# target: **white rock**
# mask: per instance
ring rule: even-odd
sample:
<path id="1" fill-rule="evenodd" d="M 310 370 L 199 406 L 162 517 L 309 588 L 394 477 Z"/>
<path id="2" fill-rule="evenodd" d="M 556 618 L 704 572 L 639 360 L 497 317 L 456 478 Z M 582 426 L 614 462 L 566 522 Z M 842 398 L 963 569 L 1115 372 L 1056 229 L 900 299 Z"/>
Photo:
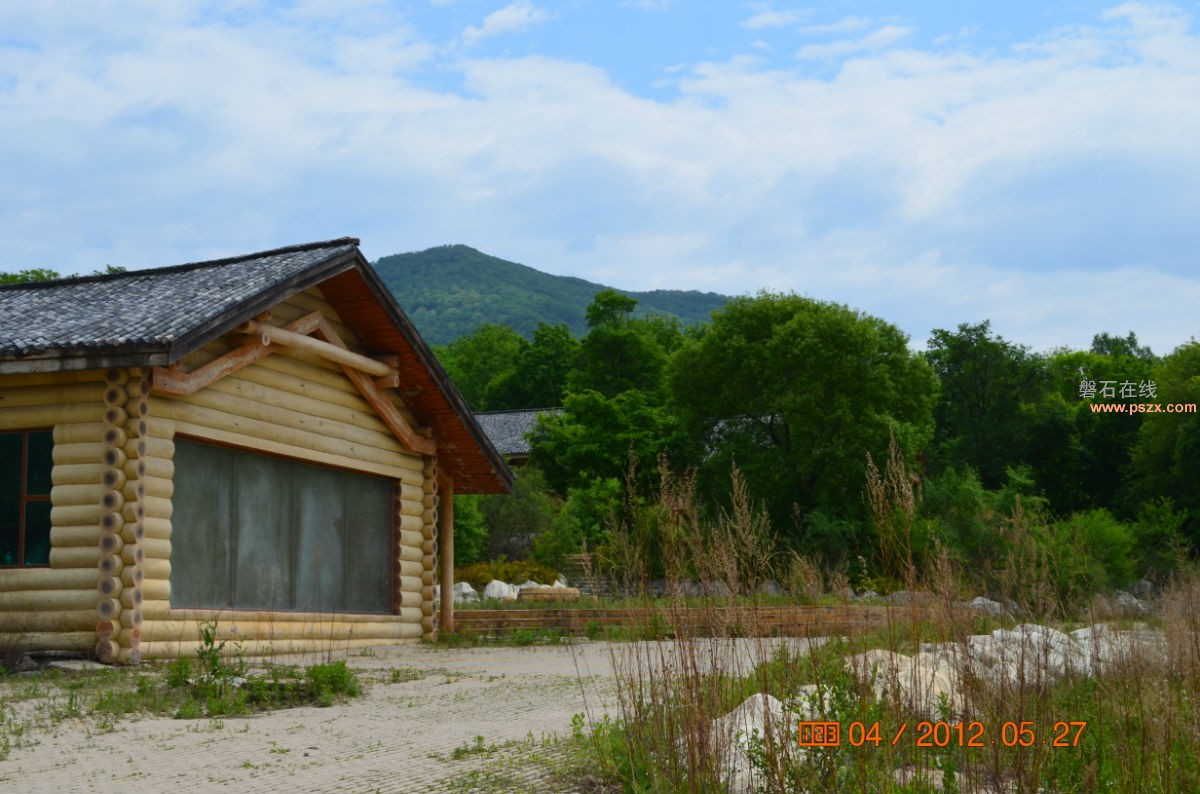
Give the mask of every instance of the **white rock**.
<path id="1" fill-rule="evenodd" d="M 458 582 L 454 584 L 454 600 L 456 603 L 463 602 L 472 602 L 480 600 L 477 592 L 469 583 L 463 582 Z"/>
<path id="2" fill-rule="evenodd" d="M 518 587 L 504 582 L 500 580 L 493 579 L 485 587 L 482 594 L 483 599 L 495 599 L 500 600 L 515 599 L 519 591 Z"/>
<path id="3" fill-rule="evenodd" d="M 782 702 L 772 695 L 760 693 L 752 696 L 726 715 L 715 720 L 712 725 L 714 746 L 720 754 L 723 775 L 729 794 L 750 794 L 758 791 L 765 782 L 762 771 L 756 767 L 752 760 L 764 743 L 772 742 L 780 752 L 786 752 L 792 747 L 791 722 Z"/>
<path id="4" fill-rule="evenodd" d="M 562 574 L 559 574 L 554 582 L 553 587 L 558 588 L 564 588 L 569 587 L 568 581 L 566 579 Z"/>
<path id="5" fill-rule="evenodd" d="M 528 580 L 520 585 L 519 585 L 518 589 L 535 588 L 543 588 L 547 586 L 540 584 L 532 580 Z"/>

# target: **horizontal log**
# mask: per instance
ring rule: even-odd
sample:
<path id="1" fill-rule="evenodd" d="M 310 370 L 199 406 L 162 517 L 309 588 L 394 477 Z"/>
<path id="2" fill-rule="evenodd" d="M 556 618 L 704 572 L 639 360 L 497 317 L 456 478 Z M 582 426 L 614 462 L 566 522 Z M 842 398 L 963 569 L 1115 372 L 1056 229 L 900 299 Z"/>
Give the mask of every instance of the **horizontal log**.
<path id="1" fill-rule="evenodd" d="M 142 562 L 142 569 L 145 579 L 169 580 L 172 569 L 172 564 L 170 560 L 166 558 L 151 556 L 147 555 Z"/>
<path id="2" fill-rule="evenodd" d="M 401 610 L 407 613 L 387 622 L 344 622 L 333 619 L 311 623 L 226 619 L 216 623 L 218 641 L 251 643 L 258 641 L 305 640 L 336 642 L 358 639 L 384 640 L 399 639 L 413 636 L 410 626 L 420 624 L 420 610 Z M 141 639 L 146 642 L 185 642 L 199 638 L 202 624 L 187 620 L 174 619 L 170 620 L 144 620 L 141 629 Z M 127 628 L 121 631 L 122 645 L 131 637 Z"/>
<path id="3" fill-rule="evenodd" d="M 424 556 L 422 549 L 418 547 L 404 545 L 400 545 L 397 551 L 397 556 L 400 561 L 412 561 L 420 564 Z"/>
<path id="4" fill-rule="evenodd" d="M 7 387 L 4 381 L 0 380 L 0 409 L 6 411 L 13 408 L 41 407 L 46 408 L 64 404 L 78 404 L 93 403 L 97 417 L 102 410 L 101 404 L 105 390 L 103 383 L 97 382 L 51 384 L 36 386 L 23 386 Z"/>
<path id="5" fill-rule="evenodd" d="M 103 598 L 98 602 L 95 613 L 98 618 L 110 621 L 118 619 L 122 612 L 122 606 L 118 598 Z"/>
<path id="6" fill-rule="evenodd" d="M 116 639 L 101 639 L 96 642 L 93 652 L 98 660 L 105 663 L 111 663 L 115 662 L 119 649 Z"/>
<path id="7" fill-rule="evenodd" d="M 422 586 L 419 591 L 422 598 L 422 603 L 431 603 L 434 599 L 434 588 L 431 586 Z"/>
<path id="8" fill-rule="evenodd" d="M 241 377 L 229 377 L 212 385 L 206 391 L 216 394 L 225 395 L 224 403 L 231 399 L 246 400 L 265 406 L 280 405 L 304 415 L 375 432 L 390 438 L 391 432 L 365 400 L 353 408 L 336 402 L 329 402 L 294 391 L 269 387 Z"/>
<path id="9" fill-rule="evenodd" d="M 423 543 L 425 539 L 423 533 L 418 530 L 409 530 L 399 529 L 398 536 L 399 541 L 402 546 L 410 546 L 414 547 L 419 546 Z"/>
<path id="10" fill-rule="evenodd" d="M 412 561 L 401 559 L 396 563 L 398 573 L 403 577 L 414 578 L 420 578 L 425 570 L 420 560 Z"/>
<path id="11" fill-rule="evenodd" d="M 436 555 L 437 551 L 437 541 L 431 539 L 423 542 L 421 548 L 423 557 L 432 557 Z"/>
<path id="12" fill-rule="evenodd" d="M 121 535 L 116 533 L 105 532 L 101 534 L 98 545 L 102 555 L 115 554 L 122 553 L 126 545 Z"/>
<path id="13" fill-rule="evenodd" d="M 146 424 L 146 433 L 140 434 L 144 437 L 150 437 L 157 438 L 169 441 L 174 438 L 175 432 L 175 426 L 173 421 L 152 413 L 150 416 L 144 417 L 142 421 Z"/>
<path id="14" fill-rule="evenodd" d="M 106 442 L 110 428 L 104 425 L 98 412 L 96 416 L 90 421 L 72 423 L 68 422 L 61 422 L 54 425 L 53 434 L 53 440 L 56 445 L 65 444 Z"/>
<path id="15" fill-rule="evenodd" d="M 32 406 L 7 408 L 0 412 L 0 430 L 15 430 L 52 427 L 59 423 L 73 423 L 88 422 L 102 419 L 103 405 L 98 402 L 83 404 L 65 404 L 50 406 Z"/>
<path id="16" fill-rule="evenodd" d="M 97 546 L 89 547 L 78 546 L 70 547 L 50 548 L 49 560 L 51 567 L 57 569 L 86 568 L 91 569 L 93 576 L 100 557 L 100 550 Z"/>
<path id="17" fill-rule="evenodd" d="M 236 378 L 239 382 L 249 382 L 265 388 L 307 398 L 325 405 L 331 405 L 361 413 L 373 415 L 373 410 L 357 390 L 341 372 L 325 374 L 339 379 L 337 387 L 306 378 L 295 372 L 282 371 L 272 367 L 271 363 L 278 364 L 288 360 L 277 356 L 271 362 L 264 361 L 238 372 Z M 296 366 L 306 366 L 299 362 L 294 362 Z"/>
<path id="18" fill-rule="evenodd" d="M 109 427 L 121 426 L 125 425 L 129 419 L 129 414 L 124 407 L 118 406 L 106 406 L 102 414 L 102 419 Z"/>
<path id="19" fill-rule="evenodd" d="M 101 499 L 111 491 L 99 482 L 80 484 L 56 485 L 52 486 L 50 496 L 52 505 L 95 505 L 100 503 Z"/>
<path id="20" fill-rule="evenodd" d="M 104 371 L 103 378 L 105 383 L 111 385 L 123 385 L 129 382 L 131 375 L 128 369 L 112 367 Z"/>
<path id="21" fill-rule="evenodd" d="M 409 482 L 419 482 L 420 473 L 408 468 L 365 460 L 342 454 L 325 453 L 306 447 L 249 437 L 241 432 L 221 430 L 181 420 L 178 424 L 178 433 L 207 441 L 251 449 L 268 454 L 273 454 L 349 470 L 377 474 Z M 393 462 L 404 462 L 406 456 L 396 455 Z"/>
<path id="22" fill-rule="evenodd" d="M 138 479 L 142 477 L 154 477 L 169 480 L 173 479 L 175 468 L 173 460 L 159 457 L 148 457 L 144 458 L 132 459 L 126 464 L 125 471 L 128 480 Z"/>
<path id="23" fill-rule="evenodd" d="M 85 370 L 65 370 L 46 372 L 6 373 L 0 376 L 0 386 L 11 388 L 31 386 L 52 386 L 65 383 L 95 383 L 98 387 L 102 387 L 104 380 L 104 372 L 93 369 Z"/>
<path id="24" fill-rule="evenodd" d="M 174 459 L 175 448 L 173 437 L 152 434 L 138 440 L 144 443 L 144 451 L 139 453 L 139 457 L 146 458 L 160 458 L 168 460 Z"/>
<path id="25" fill-rule="evenodd" d="M 420 586 L 436 584 L 436 574 L 430 570 L 425 570 L 420 578 L 414 577 L 397 577 L 401 580 L 400 589 L 418 589 Z M 409 582 L 410 579 L 416 579 L 416 582 Z"/>
<path id="26" fill-rule="evenodd" d="M 67 526 L 52 526 L 50 536 L 52 548 L 57 547 L 78 546 L 91 548 L 94 550 L 99 542 L 101 531 L 100 525 L 69 525 Z"/>
<path id="27" fill-rule="evenodd" d="M 286 655 L 307 655 L 322 659 L 327 658 L 330 653 L 344 654 L 357 649 L 382 646 L 402 642 L 414 642 L 421 639 L 421 627 L 416 624 L 400 624 L 407 626 L 397 637 L 384 640 L 374 639 L 339 640 L 332 649 L 328 640 L 297 640 L 255 641 L 244 646 L 242 651 L 249 655 L 275 656 Z M 140 658 L 144 660 L 171 659 L 186 656 L 194 657 L 201 646 L 198 641 L 173 641 L 150 642 L 142 641 L 139 648 Z"/>
<path id="28" fill-rule="evenodd" d="M 393 453 L 405 453 L 405 448 L 380 421 L 381 429 L 358 425 L 304 412 L 301 407 L 290 402 L 282 402 L 268 403 L 213 389 L 206 389 L 192 395 L 182 402 L 214 411 L 244 420 L 251 420 L 308 434 L 313 434 L 362 445 Z M 297 402 L 304 403 L 300 398 L 291 398 Z"/>
<path id="29" fill-rule="evenodd" d="M 173 527 L 171 519 L 154 516 L 145 516 L 142 521 L 145 538 L 156 538 L 168 540 L 171 538 Z"/>
<path id="30" fill-rule="evenodd" d="M 98 599 L 94 583 L 88 589 L 70 590 L 33 590 L 0 592 L 0 612 L 8 613 L 26 611 L 87 610 L 94 609 Z"/>
<path id="31" fill-rule="evenodd" d="M 51 479 L 52 485 L 94 484 L 104 483 L 106 476 L 113 470 L 98 460 L 92 462 L 77 464 L 61 464 L 52 467 Z M 121 481 L 122 485 L 124 481 L 122 477 Z"/>
<path id="32" fill-rule="evenodd" d="M 126 567 L 137 565 L 143 561 L 145 554 L 144 550 L 141 545 L 135 543 L 127 546 L 123 545 L 119 550 L 121 559 Z"/>
<path id="33" fill-rule="evenodd" d="M 4 628 L 0 628 L 0 649 L 8 651 L 29 652 L 53 650 L 86 653 L 91 652 L 95 639 L 94 627 L 86 630 L 46 631 L 8 631 Z"/>
<path id="34" fill-rule="evenodd" d="M 137 503 L 144 509 L 140 518 L 156 517 L 154 518 L 171 519 L 173 511 L 173 500 L 149 495 L 147 495 Z M 123 513 L 126 520 L 130 520 L 130 513 L 127 511 Z M 138 517 L 135 511 L 134 516 L 136 521 Z"/>
<path id="35" fill-rule="evenodd" d="M 423 526 L 424 522 L 424 516 L 425 510 L 423 506 L 420 502 L 408 500 L 400 500 L 399 505 L 398 514 L 406 516 L 412 516 L 418 518 Z"/>
<path id="36" fill-rule="evenodd" d="M 422 532 L 425 525 L 424 521 L 420 517 L 408 515 L 400 515 L 398 518 L 398 524 L 401 531 L 406 532 Z"/>
<path id="37" fill-rule="evenodd" d="M 0 575 L 0 593 L 11 592 L 43 590 L 76 590 L 93 589 L 98 579 L 94 561 L 89 567 L 57 569 L 53 568 L 29 568 L 4 570 Z"/>
<path id="38" fill-rule="evenodd" d="M 118 598 L 125 587 L 125 585 L 121 578 L 116 576 L 100 577 L 96 587 L 97 591 L 102 598 Z"/>
<path id="39" fill-rule="evenodd" d="M 173 495 L 173 480 L 154 476 L 147 476 L 135 481 L 127 482 L 124 491 L 125 498 L 131 501 L 146 496 L 151 496 L 170 500 Z M 139 495 L 138 488 L 144 489 Z"/>
<path id="40" fill-rule="evenodd" d="M 122 533 L 126 523 L 121 513 L 110 511 L 106 511 L 102 513 L 98 524 L 103 532 Z"/>
<path id="41" fill-rule="evenodd" d="M 7 634 L 53 632 L 70 632 L 86 630 L 95 626 L 96 622 L 95 604 L 88 608 L 71 610 L 52 610 L 9 612 L 0 612 L 0 621 L 4 627 L 0 630 Z"/>
<path id="42" fill-rule="evenodd" d="M 397 593 L 397 602 L 400 607 L 406 607 L 420 609 L 422 602 L 422 597 L 420 593 L 409 591 L 401 591 Z"/>
<path id="43" fill-rule="evenodd" d="M 125 566 L 123 560 L 119 555 L 101 552 L 97 564 L 97 569 L 101 576 L 120 576 Z"/>
<path id="44" fill-rule="evenodd" d="M 163 599 L 144 599 L 140 606 L 140 610 L 143 616 L 144 621 L 170 619 L 172 612 L 172 608 L 169 600 Z M 127 606 L 124 601 L 122 606 Z"/>
<path id="45" fill-rule="evenodd" d="M 144 527 L 140 521 L 126 522 L 122 519 L 122 526 L 119 531 L 119 533 L 126 544 L 135 544 L 141 541 L 144 537 Z"/>
<path id="46" fill-rule="evenodd" d="M 169 560 L 171 557 L 172 544 L 170 540 L 147 537 L 143 539 L 139 545 L 143 551 L 146 559 L 151 559 L 155 558 L 165 560 Z"/>
<path id="47" fill-rule="evenodd" d="M 120 574 L 120 578 L 126 589 L 140 587 L 145 578 L 143 567 L 139 566 L 131 566 L 123 569 Z"/>

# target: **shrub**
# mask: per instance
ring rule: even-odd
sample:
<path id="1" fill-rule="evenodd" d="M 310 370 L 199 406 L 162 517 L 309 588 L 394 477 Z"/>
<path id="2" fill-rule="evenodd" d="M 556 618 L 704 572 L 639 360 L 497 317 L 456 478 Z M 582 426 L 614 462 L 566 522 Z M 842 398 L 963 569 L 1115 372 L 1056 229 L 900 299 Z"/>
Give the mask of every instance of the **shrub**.
<path id="1" fill-rule="evenodd" d="M 479 562 L 456 569 L 455 576 L 456 581 L 466 581 L 478 590 L 482 590 L 494 578 L 509 583 L 518 584 L 531 580 L 544 584 L 552 584 L 557 577 L 557 571 L 532 560 L 519 560 L 509 561 L 502 557 L 496 560 Z"/>

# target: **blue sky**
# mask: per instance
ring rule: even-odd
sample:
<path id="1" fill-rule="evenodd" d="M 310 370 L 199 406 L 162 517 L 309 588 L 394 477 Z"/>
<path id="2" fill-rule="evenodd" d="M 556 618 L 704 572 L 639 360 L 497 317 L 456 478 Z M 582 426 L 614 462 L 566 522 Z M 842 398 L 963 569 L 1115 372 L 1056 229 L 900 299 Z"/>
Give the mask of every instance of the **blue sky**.
<path id="1" fill-rule="evenodd" d="M 734 294 L 786 289 L 852 306 L 900 325 L 920 348 L 933 329 L 990 319 L 998 333 L 1036 349 L 1088 346 L 1093 333 L 1134 331 L 1161 354 L 1196 336 L 1200 301 L 1200 4 L 1132 2 L 683 2 L 679 0 L 410 0 L 45 2 L 0 4 L 0 200 L 1 270 L 43 267 L 78 273 L 113 263 L 140 269 L 346 235 L 359 237 L 368 258 L 458 242 L 544 270 L 630 289 L 691 288 Z"/>

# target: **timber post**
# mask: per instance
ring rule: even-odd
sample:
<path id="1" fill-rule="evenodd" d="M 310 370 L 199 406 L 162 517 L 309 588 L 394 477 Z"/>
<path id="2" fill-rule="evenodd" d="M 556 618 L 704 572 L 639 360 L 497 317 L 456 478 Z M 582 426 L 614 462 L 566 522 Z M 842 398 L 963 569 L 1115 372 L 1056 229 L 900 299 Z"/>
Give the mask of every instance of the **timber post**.
<path id="1" fill-rule="evenodd" d="M 454 551 L 453 534 L 454 518 L 453 501 L 454 489 L 452 480 L 447 475 L 440 491 L 439 506 L 439 535 L 438 546 L 440 558 L 440 631 L 454 632 Z"/>

